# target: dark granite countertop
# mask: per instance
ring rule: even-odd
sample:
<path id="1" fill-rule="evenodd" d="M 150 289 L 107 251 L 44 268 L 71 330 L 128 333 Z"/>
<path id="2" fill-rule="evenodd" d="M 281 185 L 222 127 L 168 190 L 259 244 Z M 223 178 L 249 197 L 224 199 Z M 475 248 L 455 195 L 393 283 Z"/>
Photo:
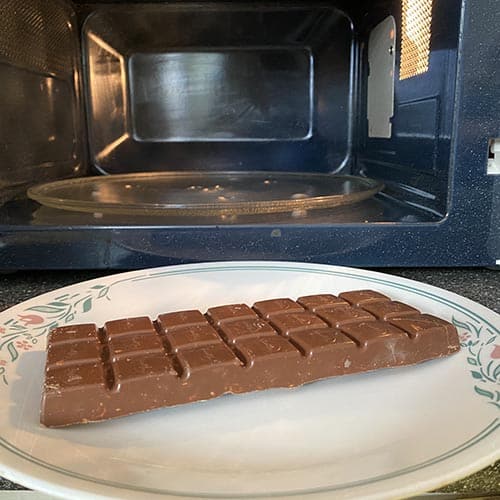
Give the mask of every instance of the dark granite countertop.
<path id="1" fill-rule="evenodd" d="M 500 313 L 500 271 L 483 269 L 453 269 L 425 268 L 423 269 L 380 269 L 379 271 L 396 275 L 434 285 L 467 297 L 495 311 Z M 0 311 L 37 295 L 65 286 L 82 281 L 108 275 L 115 272 L 81 271 L 45 271 L 37 272 L 31 271 L 0 275 Z M 439 490 L 440 492 L 473 494 L 478 493 L 494 494 L 496 498 L 500 498 L 500 461 L 495 464 L 467 478 Z M 6 490 L 25 489 L 0 477 L 0 490 Z"/>

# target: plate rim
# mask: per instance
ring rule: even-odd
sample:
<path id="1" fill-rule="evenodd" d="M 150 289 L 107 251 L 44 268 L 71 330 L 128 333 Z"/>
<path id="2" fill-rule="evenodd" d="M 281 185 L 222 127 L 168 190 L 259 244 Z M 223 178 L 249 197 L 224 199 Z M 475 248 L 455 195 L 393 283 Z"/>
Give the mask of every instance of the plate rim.
<path id="1" fill-rule="evenodd" d="M 369 270 L 349 267 L 287 261 L 217 261 L 212 262 L 167 266 L 117 273 L 79 282 L 35 296 L 1 312 L 0 318 L 11 311 L 69 289 L 105 282 L 109 282 L 118 277 L 109 286 L 127 281 L 138 281 L 175 275 L 186 275 L 207 272 L 270 270 L 287 272 L 316 273 L 359 279 L 366 282 L 377 282 L 386 286 L 413 292 L 457 309 L 461 309 L 463 313 L 477 316 L 499 333 L 495 326 L 476 312 L 436 294 L 443 291 L 452 298 L 473 307 L 481 309 L 489 315 L 500 316 L 494 311 L 472 300 L 444 289 L 410 279 Z M 142 487 L 134 488 L 130 485 L 99 479 L 45 463 L 11 444 L 0 436 L 0 446 L 9 453 L 17 454 L 13 449 L 17 450 L 22 461 L 48 470 L 57 475 L 63 475 L 77 481 L 96 484 L 121 491 L 170 496 L 174 498 L 191 497 L 195 495 L 200 498 L 251 498 L 268 497 L 279 498 L 323 494 L 345 491 L 399 478 L 446 461 L 483 441 L 500 427 L 500 419 L 496 418 L 487 426 L 477 434 L 458 446 L 424 462 L 362 480 L 338 485 L 262 494 L 203 494 Z M 39 479 L 16 468 L 9 468 L 4 459 L 0 460 L 1 474 L 34 488 L 56 495 L 60 483 L 54 480 L 49 481 L 44 488 Z M 445 484 L 470 474 L 492 463 L 500 457 L 500 450 L 493 447 L 491 454 L 482 456 L 473 462 L 447 472 Z M 418 480 L 417 484 L 405 488 L 393 486 L 390 492 L 395 494 L 406 493 L 412 494 L 442 485 L 444 480 L 438 481 L 434 476 L 424 480 Z M 375 492 L 368 498 L 379 498 L 382 493 Z"/>

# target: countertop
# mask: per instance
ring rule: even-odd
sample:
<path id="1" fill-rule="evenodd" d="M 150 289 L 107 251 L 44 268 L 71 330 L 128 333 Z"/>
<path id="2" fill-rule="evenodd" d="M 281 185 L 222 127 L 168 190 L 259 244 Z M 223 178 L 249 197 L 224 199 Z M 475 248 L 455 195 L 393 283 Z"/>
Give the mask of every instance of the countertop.
<path id="1" fill-rule="evenodd" d="M 378 271 L 396 275 L 434 285 L 467 297 L 495 311 L 500 313 L 500 270 L 476 269 L 458 269 L 422 268 L 420 269 L 377 269 Z M 114 272 L 90 271 L 47 271 L 39 272 L 31 271 L 0 275 L 0 311 L 37 295 L 65 286 L 82 281 L 112 274 Z M 467 478 L 439 490 L 439 492 L 471 494 L 488 494 L 500 498 L 500 461 L 495 464 Z M 19 490 L 24 488 L 0 477 L 0 490 Z"/>

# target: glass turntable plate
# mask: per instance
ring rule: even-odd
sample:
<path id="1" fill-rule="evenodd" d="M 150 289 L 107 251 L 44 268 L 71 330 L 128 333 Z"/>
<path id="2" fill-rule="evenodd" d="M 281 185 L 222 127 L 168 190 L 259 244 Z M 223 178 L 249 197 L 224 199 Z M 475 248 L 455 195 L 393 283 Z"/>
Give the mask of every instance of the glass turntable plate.
<path id="1" fill-rule="evenodd" d="M 32 187 L 28 191 L 28 196 L 46 206 L 72 211 L 143 215 L 163 214 L 204 216 L 226 214 L 260 214 L 333 207 L 354 203 L 369 198 L 382 189 L 383 185 L 377 181 L 361 177 L 320 174 L 258 172 L 170 172 L 166 173 L 144 173 L 88 177 L 52 182 Z"/>

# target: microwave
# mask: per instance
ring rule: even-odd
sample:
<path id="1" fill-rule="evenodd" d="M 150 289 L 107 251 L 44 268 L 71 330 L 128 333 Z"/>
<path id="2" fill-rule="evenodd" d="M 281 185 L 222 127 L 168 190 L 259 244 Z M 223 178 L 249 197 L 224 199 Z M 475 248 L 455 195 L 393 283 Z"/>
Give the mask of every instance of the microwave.
<path id="1" fill-rule="evenodd" d="M 492 266 L 500 264 L 500 9 L 497 0 L 333 0 L 326 2 L 204 2 L 90 2 L 57 0 L 3 0 L 0 21 L 0 266 L 1 270 L 35 269 L 127 269 L 197 261 L 273 259 L 361 266 Z M 211 210 L 201 203 L 195 211 L 183 210 L 211 190 L 224 189 L 224 183 L 237 182 L 233 193 L 247 210 Z M 342 180 L 339 195 L 348 201 L 323 206 L 325 186 Z M 51 204 L 32 194 L 61 183 L 71 190 L 63 196 L 54 191 Z M 90 208 L 72 206 L 75 190 L 96 181 L 87 193 Z M 271 200 L 289 202 L 279 211 L 253 210 L 268 193 Z M 157 180 L 187 177 L 198 180 L 174 191 Z M 127 178 L 151 180 L 145 192 L 122 181 Z M 154 196 L 174 201 L 168 211 L 157 205 Z M 100 210 L 101 197 L 122 210 Z"/>

